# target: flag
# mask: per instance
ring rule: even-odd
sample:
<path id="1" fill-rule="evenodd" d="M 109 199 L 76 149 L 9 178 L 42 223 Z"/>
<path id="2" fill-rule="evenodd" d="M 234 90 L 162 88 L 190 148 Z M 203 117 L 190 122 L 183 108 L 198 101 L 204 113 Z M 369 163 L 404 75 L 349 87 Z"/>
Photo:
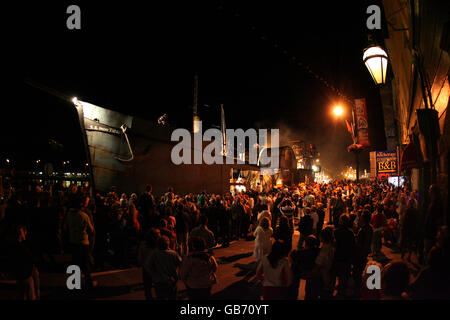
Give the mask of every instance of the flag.
<path id="1" fill-rule="evenodd" d="M 345 120 L 347 127 L 348 132 L 352 135 L 353 138 L 353 129 L 352 127 L 347 120 Z"/>

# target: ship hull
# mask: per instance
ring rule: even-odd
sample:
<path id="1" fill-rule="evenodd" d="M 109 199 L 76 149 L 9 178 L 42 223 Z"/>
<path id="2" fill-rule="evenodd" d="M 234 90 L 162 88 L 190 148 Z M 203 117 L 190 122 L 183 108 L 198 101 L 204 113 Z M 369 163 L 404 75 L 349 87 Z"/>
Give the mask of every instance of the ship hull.
<path id="1" fill-rule="evenodd" d="M 210 193 L 223 194 L 230 192 L 230 184 L 233 169 L 249 171 L 254 179 L 259 178 L 259 167 L 245 164 L 211 164 L 186 164 L 176 165 L 172 162 L 171 155 L 172 149 L 176 143 L 170 140 L 172 129 L 152 123 L 148 121 L 82 102 L 82 109 L 80 118 L 83 122 L 82 128 L 84 132 L 89 156 L 93 181 L 96 191 L 101 192 L 108 192 L 114 185 L 120 192 L 131 193 L 139 193 L 145 190 L 146 185 L 151 185 L 155 195 L 163 195 L 171 186 L 177 194 L 197 193 L 203 191 Z M 125 133 L 120 129 L 124 124 L 126 128 Z"/>

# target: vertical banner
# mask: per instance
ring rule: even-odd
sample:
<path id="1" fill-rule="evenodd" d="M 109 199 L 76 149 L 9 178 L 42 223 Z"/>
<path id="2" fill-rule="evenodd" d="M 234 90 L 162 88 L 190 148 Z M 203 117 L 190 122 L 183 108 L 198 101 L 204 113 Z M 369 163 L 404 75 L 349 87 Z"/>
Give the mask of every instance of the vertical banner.
<path id="1" fill-rule="evenodd" d="M 357 133 L 358 143 L 366 147 L 370 146 L 369 135 L 368 124 L 367 113 L 366 102 L 364 98 L 360 98 L 362 99 L 355 99 L 356 124 L 356 129 Z"/>

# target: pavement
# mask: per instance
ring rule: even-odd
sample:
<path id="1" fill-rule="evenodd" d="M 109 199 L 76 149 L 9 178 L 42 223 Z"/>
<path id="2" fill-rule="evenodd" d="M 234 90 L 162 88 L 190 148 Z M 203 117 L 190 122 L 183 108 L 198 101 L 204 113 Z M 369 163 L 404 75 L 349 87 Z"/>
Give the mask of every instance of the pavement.
<path id="1" fill-rule="evenodd" d="M 66 286 L 67 275 L 62 272 L 41 272 L 40 276 L 41 288 L 41 300 L 145 300 L 140 268 L 129 268 L 92 273 L 93 279 L 98 282 L 98 286 L 92 289 L 88 293 L 78 290 L 69 290 Z M 217 273 L 217 284 L 212 287 L 212 300 L 259 300 L 262 292 L 262 285 L 255 277 L 254 268 L 254 260 L 252 256 L 254 241 L 239 240 L 231 243 L 229 247 L 214 249 L 214 253 L 219 266 Z M 16 296 L 15 281 L 0 276 L 0 300 L 14 300 Z M 385 264 L 392 260 L 400 259 L 400 254 L 393 249 L 383 245 L 382 252 L 384 256 L 376 258 L 380 263 Z M 420 267 L 415 256 L 413 256 L 412 262 L 408 262 L 412 275 L 416 275 Z M 187 299 L 185 285 L 179 280 L 178 284 L 179 300 Z M 297 300 L 304 300 L 304 280 L 302 280 Z M 293 235 L 293 243 L 295 249 L 299 236 L 298 230 Z"/>

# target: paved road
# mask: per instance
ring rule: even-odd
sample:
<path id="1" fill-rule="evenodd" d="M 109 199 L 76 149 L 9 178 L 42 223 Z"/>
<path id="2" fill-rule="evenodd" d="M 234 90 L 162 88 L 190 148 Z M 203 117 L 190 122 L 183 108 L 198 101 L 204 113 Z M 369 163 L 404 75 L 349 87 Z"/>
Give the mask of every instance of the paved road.
<path id="1" fill-rule="evenodd" d="M 66 289 L 66 275 L 62 273 L 41 273 L 41 300 L 81 299 L 120 300 L 144 300 L 143 287 L 141 281 L 141 272 L 139 268 L 131 268 L 123 270 L 116 270 L 94 273 L 93 278 L 100 284 L 88 294 L 83 294 Z M 214 250 L 219 266 L 217 274 L 218 282 L 212 289 L 212 298 L 218 300 L 228 299 L 245 300 L 256 300 L 260 299 L 262 288 L 261 284 L 256 279 L 252 268 L 254 261 L 252 256 L 253 246 L 253 241 L 240 240 L 232 243 L 226 248 L 219 248 Z M 0 300 L 11 300 L 15 298 L 14 281 L 0 280 Z M 383 247 L 383 252 L 386 256 L 385 263 L 392 259 L 399 259 L 399 255 L 387 247 Z M 180 299 L 186 299 L 186 293 L 184 285 L 179 280 L 179 289 Z M 298 299 L 302 300 L 304 296 L 304 281 L 301 282 Z M 417 264 L 409 263 L 411 270 L 416 274 L 418 268 Z M 296 231 L 293 238 L 293 244 L 297 244 L 299 235 Z"/>

